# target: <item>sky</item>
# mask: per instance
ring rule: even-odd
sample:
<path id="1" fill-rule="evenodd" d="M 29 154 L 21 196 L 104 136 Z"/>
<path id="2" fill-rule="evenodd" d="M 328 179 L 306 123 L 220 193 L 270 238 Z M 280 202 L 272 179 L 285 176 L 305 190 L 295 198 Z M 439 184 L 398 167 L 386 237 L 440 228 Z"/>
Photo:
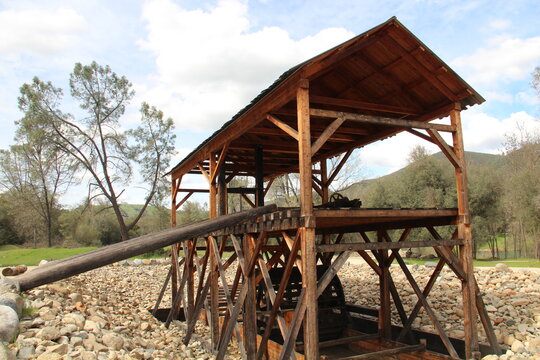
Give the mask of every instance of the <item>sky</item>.
<path id="1" fill-rule="evenodd" d="M 423 42 L 485 98 L 486 102 L 462 112 L 465 148 L 469 151 L 500 153 L 506 136 L 520 128 L 532 131 L 539 128 L 540 109 L 539 96 L 531 86 L 531 74 L 540 62 L 540 0 L 332 0 L 253 0 L 193 1 L 171 0 L 39 0 L 0 0 L 0 148 L 7 149 L 13 142 L 16 120 L 22 117 L 17 104 L 20 86 L 36 76 L 64 89 L 64 109 L 76 114 L 78 106 L 70 100 L 68 79 L 75 63 L 88 64 L 94 60 L 127 77 L 133 84 L 136 94 L 121 124 L 126 128 L 137 126 L 137 110 L 143 100 L 155 106 L 174 119 L 177 137 L 177 153 L 171 163 L 176 163 L 216 130 L 287 69 L 395 16 Z M 405 165 L 409 151 L 419 142 L 433 152 L 438 150 L 411 135 L 403 135 L 371 145 L 357 152 L 351 160 L 362 166 L 363 177 L 379 176 L 396 170 Z M 141 203 L 143 191 L 127 191 L 123 201 Z M 80 200 L 80 192 L 70 192 L 63 200 L 69 204 Z M 205 186 L 200 176 L 186 185 Z"/>

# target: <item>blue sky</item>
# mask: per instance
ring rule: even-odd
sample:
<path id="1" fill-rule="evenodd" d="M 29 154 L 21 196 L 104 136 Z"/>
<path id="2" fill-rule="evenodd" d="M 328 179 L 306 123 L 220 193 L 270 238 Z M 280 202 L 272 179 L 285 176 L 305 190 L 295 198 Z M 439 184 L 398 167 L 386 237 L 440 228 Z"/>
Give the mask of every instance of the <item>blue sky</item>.
<path id="1" fill-rule="evenodd" d="M 288 68 L 395 16 L 487 99 L 486 103 L 463 112 L 466 150 L 499 153 L 506 134 L 515 130 L 517 122 L 530 129 L 538 128 L 540 109 L 538 97 L 530 86 L 531 74 L 540 61 L 540 2 L 536 0 L 492 1 L 423 0 L 399 1 L 382 0 L 286 1 L 269 0 L 237 1 L 187 1 L 159 0 L 137 1 L 118 0 L 34 1 L 0 1 L 0 149 L 13 144 L 14 120 L 22 117 L 17 108 L 18 87 L 37 76 L 65 89 L 65 107 L 72 112 L 78 111 L 70 101 L 67 80 L 75 62 L 86 64 L 94 60 L 129 78 L 133 82 L 137 95 L 126 115 L 123 126 L 130 127 L 137 123 L 137 110 L 142 100 L 154 104 L 175 120 L 178 152 L 174 161 L 178 161 L 219 127 Z M 404 165 L 408 151 L 419 141 L 412 136 L 394 138 L 361 150 L 353 160 L 362 164 L 367 177 L 392 171 Z M 141 192 L 126 193 L 125 201 L 140 202 Z"/>

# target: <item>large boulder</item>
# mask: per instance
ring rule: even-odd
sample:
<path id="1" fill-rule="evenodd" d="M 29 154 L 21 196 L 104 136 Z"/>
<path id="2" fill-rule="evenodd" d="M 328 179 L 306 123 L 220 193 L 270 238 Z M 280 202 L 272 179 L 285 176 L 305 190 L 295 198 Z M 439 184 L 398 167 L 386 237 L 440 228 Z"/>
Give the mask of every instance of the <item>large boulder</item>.
<path id="1" fill-rule="evenodd" d="M 19 329 L 19 318 L 15 310 L 8 306 L 4 305 L 0 305 L 0 342 L 11 342 L 16 335 Z"/>
<path id="2" fill-rule="evenodd" d="M 24 301 L 20 295 L 16 293 L 10 293 L 12 292 L 8 293 L 0 294 L 0 305 L 10 306 L 13 310 L 15 310 L 18 316 L 21 317 L 24 306 Z"/>

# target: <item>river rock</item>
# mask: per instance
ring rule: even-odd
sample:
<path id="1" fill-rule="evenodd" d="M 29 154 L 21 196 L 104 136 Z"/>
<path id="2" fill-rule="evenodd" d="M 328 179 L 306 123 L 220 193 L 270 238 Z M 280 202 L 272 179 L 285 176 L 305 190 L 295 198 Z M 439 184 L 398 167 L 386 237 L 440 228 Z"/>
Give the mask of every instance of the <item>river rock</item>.
<path id="1" fill-rule="evenodd" d="M 17 315 L 20 317 L 22 314 L 23 309 L 24 305 L 24 302 L 22 298 L 19 294 L 13 293 L 5 293 L 0 295 L 0 305 L 3 305 L 11 307 L 12 309 L 16 311 Z"/>
<path id="2" fill-rule="evenodd" d="M 118 350 L 123 349 L 122 348 L 124 344 L 124 339 L 120 336 L 116 334 L 112 333 L 108 333 L 103 336 L 102 339 L 103 344 L 104 344 L 110 348 L 111 348 L 118 351 Z"/>
<path id="3" fill-rule="evenodd" d="M 502 263 L 497 263 L 494 268 L 495 271 L 500 272 L 510 272 L 511 270 L 506 264 Z"/>
<path id="4" fill-rule="evenodd" d="M 38 332 L 37 336 L 43 340 L 54 340 L 58 339 L 61 335 L 60 330 L 57 328 L 52 326 L 48 326 L 43 328 Z"/>
<path id="5" fill-rule="evenodd" d="M 524 350 L 525 350 L 524 344 L 520 340 L 516 340 L 512 343 L 511 348 L 511 349 L 514 353 L 518 353 L 523 351 Z"/>
<path id="6" fill-rule="evenodd" d="M 0 342 L 11 342 L 14 338 L 19 329 L 19 318 L 15 310 L 8 306 L 4 305 L 0 305 Z"/>
<path id="7" fill-rule="evenodd" d="M 43 353 L 37 357 L 37 360 L 61 360 L 63 356 L 57 353 L 50 353 L 44 352 L 46 353 Z"/>
<path id="8" fill-rule="evenodd" d="M 19 283 L 17 280 L 10 278 L 5 278 L 5 277 L 0 279 L 0 294 L 9 293 L 18 293 L 20 292 L 20 288 Z"/>
<path id="9" fill-rule="evenodd" d="M 0 341 L 0 360 L 15 360 L 15 357 L 12 351 L 9 349 Z"/>

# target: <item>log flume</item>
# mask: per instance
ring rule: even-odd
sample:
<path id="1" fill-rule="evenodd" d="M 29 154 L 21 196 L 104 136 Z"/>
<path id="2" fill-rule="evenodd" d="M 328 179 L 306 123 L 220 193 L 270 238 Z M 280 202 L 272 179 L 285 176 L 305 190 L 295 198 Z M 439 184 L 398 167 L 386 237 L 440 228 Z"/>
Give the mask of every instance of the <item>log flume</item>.
<path id="1" fill-rule="evenodd" d="M 16 277 L 22 291 L 63 279 L 126 259 L 207 234 L 263 215 L 277 210 L 276 205 L 268 205 L 236 213 L 222 216 L 145 235 L 64 259 L 52 262 Z"/>

